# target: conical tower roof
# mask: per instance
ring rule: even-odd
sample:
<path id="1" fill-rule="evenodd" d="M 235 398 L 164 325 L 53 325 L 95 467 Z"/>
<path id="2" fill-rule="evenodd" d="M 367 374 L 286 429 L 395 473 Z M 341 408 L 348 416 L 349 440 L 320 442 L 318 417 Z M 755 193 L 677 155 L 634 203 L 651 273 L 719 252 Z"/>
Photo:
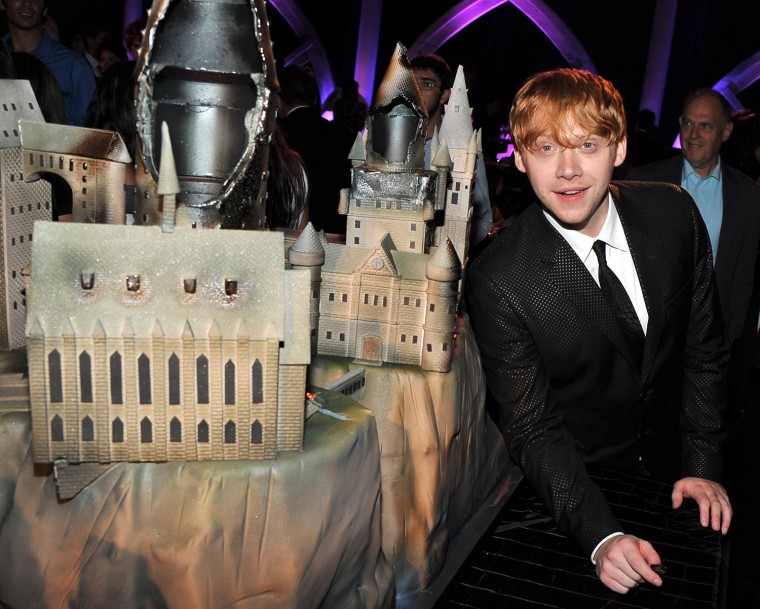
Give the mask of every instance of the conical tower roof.
<path id="1" fill-rule="evenodd" d="M 472 111 L 470 107 L 463 69 L 461 64 L 457 70 L 455 79 L 448 102 L 446 106 L 441 128 L 440 139 L 446 141 L 450 149 L 467 149 L 473 132 L 472 121 Z"/>
<path id="2" fill-rule="evenodd" d="M 407 56 L 407 51 L 403 44 L 397 42 L 394 53 L 376 94 L 374 102 L 370 109 L 371 113 L 390 105 L 400 97 L 407 101 L 422 116 L 428 116 L 423 98 Z"/>

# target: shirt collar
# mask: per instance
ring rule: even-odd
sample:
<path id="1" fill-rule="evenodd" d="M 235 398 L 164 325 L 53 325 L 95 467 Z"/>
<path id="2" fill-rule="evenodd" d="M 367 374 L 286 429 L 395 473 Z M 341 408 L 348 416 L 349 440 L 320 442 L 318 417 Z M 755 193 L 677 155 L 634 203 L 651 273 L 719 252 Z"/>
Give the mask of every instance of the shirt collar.
<path id="1" fill-rule="evenodd" d="M 719 156 L 715 167 L 707 177 L 702 178 L 684 156 L 683 162 L 682 179 L 682 183 L 689 179 L 706 180 L 710 178 L 715 178 L 719 183 L 721 180 L 721 160 Z"/>
<path id="2" fill-rule="evenodd" d="M 568 243 L 584 263 L 589 255 L 595 241 L 601 240 L 616 249 L 627 252 L 629 248 L 621 222 L 612 196 L 608 192 L 608 212 L 604 223 L 597 237 L 590 237 L 579 232 L 562 226 L 550 214 L 544 210 L 544 214 L 552 225 Z"/>

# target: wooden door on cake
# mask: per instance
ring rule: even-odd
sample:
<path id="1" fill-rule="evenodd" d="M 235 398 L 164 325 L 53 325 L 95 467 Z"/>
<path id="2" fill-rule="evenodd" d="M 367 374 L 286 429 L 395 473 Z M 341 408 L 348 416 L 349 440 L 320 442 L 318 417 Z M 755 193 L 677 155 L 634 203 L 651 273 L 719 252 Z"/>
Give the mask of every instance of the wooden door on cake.
<path id="1" fill-rule="evenodd" d="M 377 336 L 366 336 L 363 338 L 362 351 L 362 359 L 369 361 L 380 361 L 382 352 L 382 341 Z"/>

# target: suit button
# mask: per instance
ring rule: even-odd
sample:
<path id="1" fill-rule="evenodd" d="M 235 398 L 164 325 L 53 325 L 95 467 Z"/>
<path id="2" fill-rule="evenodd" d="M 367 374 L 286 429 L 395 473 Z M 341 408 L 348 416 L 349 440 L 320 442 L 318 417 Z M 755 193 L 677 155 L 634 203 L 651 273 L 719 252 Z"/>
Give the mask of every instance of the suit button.
<path id="1" fill-rule="evenodd" d="M 642 402 L 646 400 L 648 396 L 648 392 L 646 391 L 641 391 L 639 395 L 638 394 L 638 399 L 641 403 Z"/>

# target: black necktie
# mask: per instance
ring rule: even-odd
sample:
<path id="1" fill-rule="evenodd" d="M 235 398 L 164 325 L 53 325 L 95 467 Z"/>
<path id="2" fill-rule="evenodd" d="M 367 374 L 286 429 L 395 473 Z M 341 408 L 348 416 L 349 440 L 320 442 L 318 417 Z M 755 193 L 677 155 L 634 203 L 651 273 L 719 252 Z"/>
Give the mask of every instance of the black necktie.
<path id="1" fill-rule="evenodd" d="M 621 282 L 612 270 L 608 267 L 606 259 L 605 242 L 597 239 L 594 243 L 592 248 L 596 254 L 599 265 L 599 281 L 601 289 L 611 306 L 639 363 L 643 354 L 644 336 L 642 327 L 630 298 Z"/>

